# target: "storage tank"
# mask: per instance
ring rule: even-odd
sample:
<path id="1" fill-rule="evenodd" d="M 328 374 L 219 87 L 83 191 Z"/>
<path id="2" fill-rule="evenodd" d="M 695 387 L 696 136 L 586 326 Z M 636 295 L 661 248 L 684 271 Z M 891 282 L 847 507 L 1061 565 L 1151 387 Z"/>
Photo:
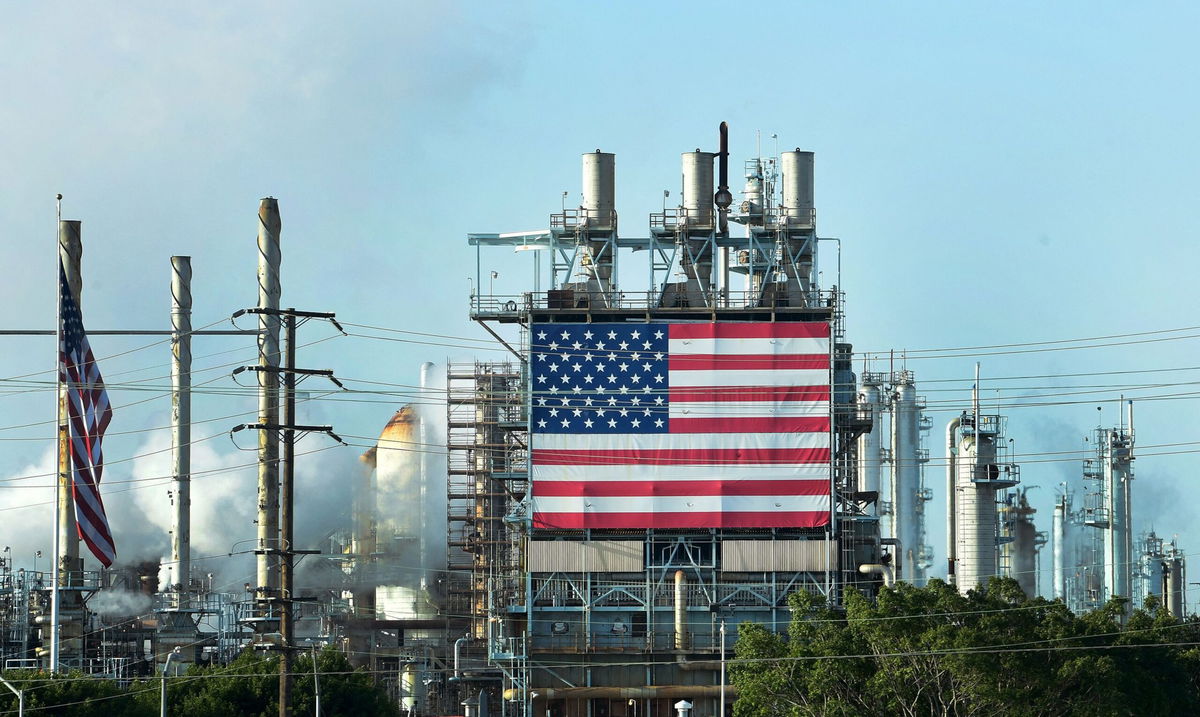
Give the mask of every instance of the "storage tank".
<path id="1" fill-rule="evenodd" d="M 615 154 L 602 152 L 598 149 L 593 152 L 582 155 L 582 208 L 587 212 L 587 229 L 592 230 L 610 230 L 614 227 L 615 215 Z"/>

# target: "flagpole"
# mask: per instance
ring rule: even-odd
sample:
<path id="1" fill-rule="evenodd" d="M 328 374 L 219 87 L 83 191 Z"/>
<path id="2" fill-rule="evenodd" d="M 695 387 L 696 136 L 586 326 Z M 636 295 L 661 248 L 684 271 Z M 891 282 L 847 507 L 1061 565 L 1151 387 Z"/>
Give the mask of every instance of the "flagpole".
<path id="1" fill-rule="evenodd" d="M 55 291 L 57 298 L 55 359 L 56 391 L 56 453 L 57 479 L 54 485 L 54 513 L 51 582 L 51 636 L 49 669 L 52 674 L 58 672 L 60 605 L 59 595 L 60 581 L 59 575 L 61 562 L 60 525 L 62 518 L 62 503 L 59 493 L 64 489 L 65 477 L 62 472 L 64 419 L 63 392 L 61 377 L 62 315 L 62 292 L 60 272 L 62 271 L 61 248 L 59 233 L 61 225 L 61 194 L 56 194 L 56 243 Z"/>

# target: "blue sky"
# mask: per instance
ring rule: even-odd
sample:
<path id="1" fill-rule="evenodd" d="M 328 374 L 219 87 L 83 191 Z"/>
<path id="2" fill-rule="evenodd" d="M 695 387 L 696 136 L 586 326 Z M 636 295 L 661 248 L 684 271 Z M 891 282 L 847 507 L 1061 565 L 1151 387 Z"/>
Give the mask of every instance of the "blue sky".
<path id="1" fill-rule="evenodd" d="M 714 145 L 716 124 L 729 121 L 734 168 L 753 154 L 755 131 L 816 153 L 819 233 L 842 238 L 848 336 L 858 349 L 877 351 L 1025 343 L 1173 329 L 1200 324 L 1194 280 L 1198 154 L 1194 5 L 1181 3 L 813 4 L 809 3 L 437 3 L 212 3 L 182 8 L 153 3 L 9 5 L 0 32 L 0 167 L 0 265 L 7 269 L 0 328 L 50 328 L 54 317 L 54 193 L 64 193 L 64 216 L 85 222 L 85 320 L 91 328 L 165 328 L 168 321 L 169 255 L 193 255 L 196 327 L 255 302 L 255 214 L 259 196 L 278 196 L 283 216 L 284 304 L 334 312 L 348 322 L 480 339 L 487 336 L 465 318 L 474 258 L 465 234 L 543 227 L 564 191 L 579 196 L 579 154 L 598 148 L 617 153 L 617 206 L 624 235 L 645 235 L 647 215 L 678 182 L 679 152 Z M 1194 382 L 1197 372 L 1072 377 L 1063 375 L 1196 366 L 1194 331 L 1151 336 L 1173 340 L 1100 348 L 983 356 L 984 393 L 1024 396 L 1020 386 L 1106 385 L 1077 404 L 1008 409 L 1010 431 L 1022 454 L 1073 450 L 1094 425 L 1101 401 L 1109 424 L 1124 384 Z M 1144 451 L 1133 496 L 1138 521 L 1200 550 L 1200 532 L 1192 524 L 1197 444 Z M 421 362 L 504 355 L 465 348 L 350 338 L 302 349 L 300 362 L 359 379 L 415 385 Z M 1138 404 L 1138 440 L 1143 446 L 1197 441 L 1194 396 Z M 157 545 L 156 528 L 121 528 L 168 506 L 164 483 L 145 480 L 111 501 L 120 541 Z M 966 401 L 974 357 L 909 360 L 930 402 Z M 28 475 L 46 461 L 50 432 L 45 425 L 1 430 L 0 455 L 0 475 Z M 396 406 L 381 403 L 319 402 L 309 413 L 348 435 L 374 436 Z M 18 376 L 53 366 L 51 340 L 0 337 L 0 378 Z M 1029 462 L 1023 472 L 1047 530 L 1052 486 L 1078 472 L 1076 462 Z M 0 394 L 3 427 L 53 419 L 48 391 Z M 112 358 L 104 372 L 146 379 L 163 375 L 169 353 L 161 346 Z M 254 357 L 250 345 L 227 339 L 196 339 L 197 369 Z M 166 424 L 170 402 L 161 398 L 119 412 L 111 430 L 137 431 Z M 496 292 L 519 293 L 530 283 L 520 258 L 500 252 L 483 267 L 497 270 Z M 319 477 L 350 469 L 356 450 L 316 454 L 308 470 L 313 490 L 338 490 Z M 241 520 L 252 501 L 252 474 L 222 473 L 221 492 L 246 498 L 218 514 Z M 197 420 L 253 409 L 249 397 L 198 396 Z M 161 448 L 161 432 L 113 436 L 108 458 Z M 16 509 L 36 488 L 7 491 L 12 526 L 36 526 L 45 508 Z M 941 561 L 941 472 L 933 466 L 929 535 Z M 111 467 L 109 480 L 151 477 L 162 468 L 153 457 Z M 235 465 L 247 457 L 221 438 L 209 442 L 213 464 Z M 147 344 L 147 340 L 96 337 L 97 354 L 117 354 Z M 941 428 L 957 408 L 943 402 L 929 448 L 939 457 Z M 15 528 L 10 541 L 28 553 L 36 541 Z M 1044 376 L 1053 378 L 988 384 L 987 377 Z M 153 395 L 114 391 L 118 406 Z M 1173 394 L 1191 390 L 1175 384 L 1142 393 Z M 330 335 L 311 324 L 304 337 Z"/>

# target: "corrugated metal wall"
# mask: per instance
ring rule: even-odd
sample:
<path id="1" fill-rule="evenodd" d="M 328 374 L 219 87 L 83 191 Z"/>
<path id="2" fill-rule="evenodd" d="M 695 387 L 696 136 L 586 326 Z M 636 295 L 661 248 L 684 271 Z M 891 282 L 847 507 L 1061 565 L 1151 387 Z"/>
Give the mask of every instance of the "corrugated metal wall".
<path id="1" fill-rule="evenodd" d="M 558 572 L 642 572 L 644 568 L 643 541 L 530 541 L 527 559 L 528 570 L 533 573 Z"/>
<path id="2" fill-rule="evenodd" d="M 830 541 L 820 540 L 762 541 L 744 540 L 725 540 L 722 544 L 721 570 L 731 572 L 791 572 L 826 571 L 831 563 Z"/>

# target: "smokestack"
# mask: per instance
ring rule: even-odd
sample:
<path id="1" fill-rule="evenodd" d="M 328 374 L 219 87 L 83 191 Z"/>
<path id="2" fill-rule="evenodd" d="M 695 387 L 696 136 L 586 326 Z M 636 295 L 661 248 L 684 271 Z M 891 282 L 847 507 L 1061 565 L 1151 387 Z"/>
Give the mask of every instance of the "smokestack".
<path id="1" fill-rule="evenodd" d="M 171 259 L 172 329 L 172 451 L 174 465 L 175 495 L 171 542 L 171 561 L 176 567 L 176 581 L 182 585 L 175 598 L 176 607 L 186 609 L 190 584 L 190 473 L 191 412 L 190 408 L 191 370 L 191 272 L 190 257 L 174 255 Z"/>
<path id="2" fill-rule="evenodd" d="M 582 208 L 586 211 L 589 229 L 600 230 L 609 230 L 613 228 L 615 215 L 615 154 L 603 152 L 598 150 L 582 155 Z"/>
<path id="3" fill-rule="evenodd" d="M 259 212 L 258 253 L 259 308 L 277 312 L 259 314 L 259 363 L 265 370 L 258 372 L 260 396 L 258 421 L 264 424 L 278 424 L 279 404 L 276 370 L 280 362 L 280 319 L 278 315 L 280 296 L 280 241 L 281 223 L 277 199 L 268 197 L 261 200 Z M 279 494 L 278 471 L 279 448 L 276 431 L 262 429 L 259 433 L 258 516 L 257 534 L 259 554 L 257 558 L 257 577 L 258 597 L 262 599 L 272 596 L 279 588 L 279 557 L 265 551 L 277 549 L 279 521 Z"/>

